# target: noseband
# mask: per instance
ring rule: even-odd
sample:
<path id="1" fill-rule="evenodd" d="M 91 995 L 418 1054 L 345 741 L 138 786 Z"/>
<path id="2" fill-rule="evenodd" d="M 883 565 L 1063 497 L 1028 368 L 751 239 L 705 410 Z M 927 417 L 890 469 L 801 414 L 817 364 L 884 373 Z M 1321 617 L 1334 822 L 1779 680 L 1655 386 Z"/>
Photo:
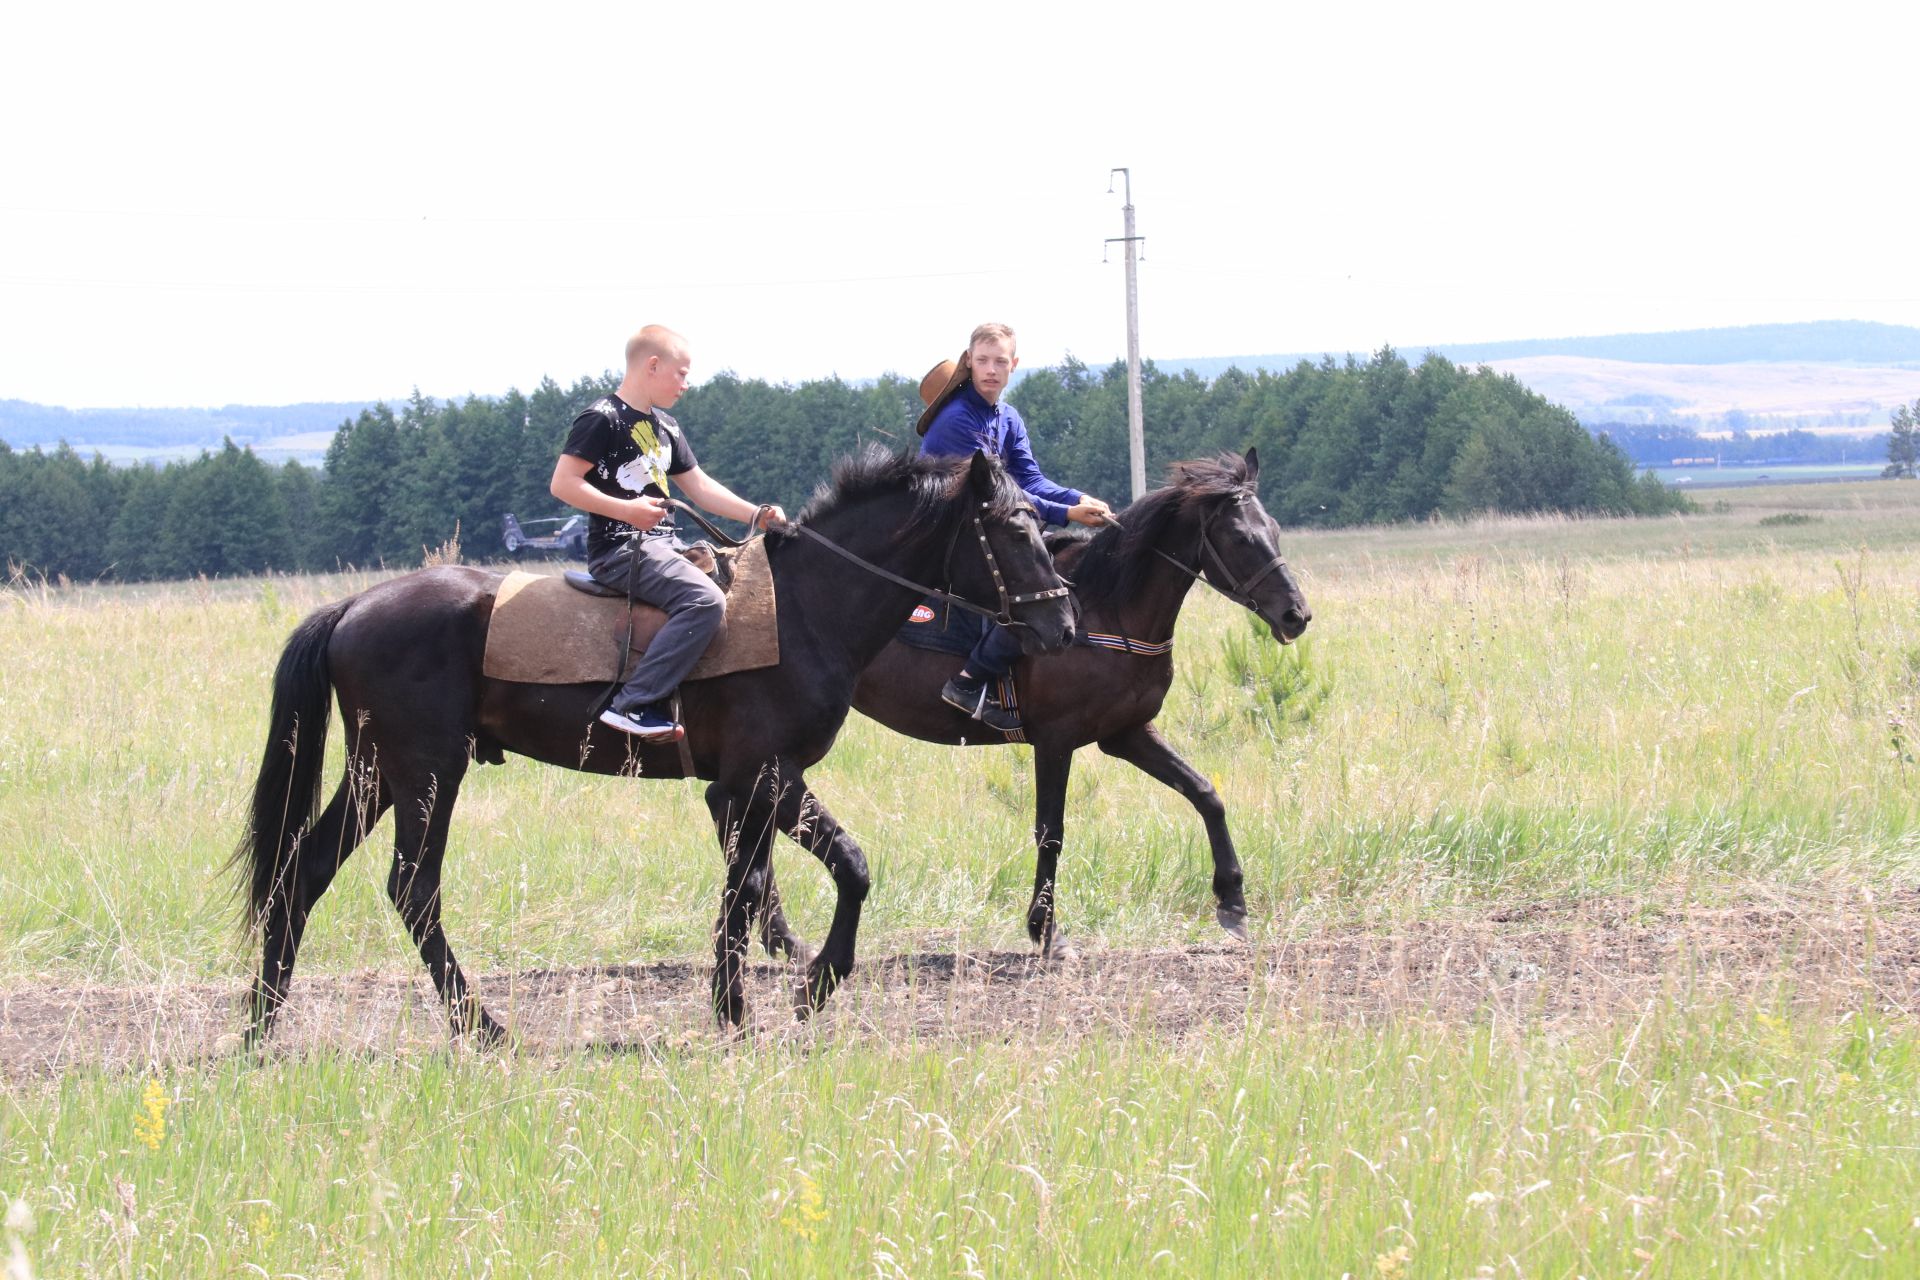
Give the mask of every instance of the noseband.
<path id="1" fill-rule="evenodd" d="M 1236 578 L 1219 553 L 1210 536 L 1211 525 L 1229 505 L 1222 502 L 1203 518 L 1194 563 L 1191 567 L 1156 546 L 1154 552 L 1191 577 L 1204 582 L 1229 599 L 1253 612 L 1258 613 L 1258 607 L 1251 594 L 1254 588 L 1276 570 L 1286 566 L 1284 557 L 1277 554 L 1243 582 Z M 1243 507 L 1251 495 L 1242 491 L 1230 505 Z"/>

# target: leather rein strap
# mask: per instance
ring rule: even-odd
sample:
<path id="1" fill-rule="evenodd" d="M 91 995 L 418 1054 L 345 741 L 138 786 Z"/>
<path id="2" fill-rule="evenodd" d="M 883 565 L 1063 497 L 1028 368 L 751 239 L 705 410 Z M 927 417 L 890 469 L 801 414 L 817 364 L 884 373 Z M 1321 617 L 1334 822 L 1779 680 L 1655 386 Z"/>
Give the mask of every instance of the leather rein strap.
<path id="1" fill-rule="evenodd" d="M 976 512 L 971 518 L 983 554 L 1000 598 L 998 611 L 992 610 L 956 595 L 952 592 L 915 582 L 862 558 L 806 525 L 789 522 L 786 531 L 804 535 L 846 560 L 885 580 L 980 616 L 1003 626 L 1027 626 L 1011 616 L 1013 606 L 1068 595 L 1071 589 L 1065 586 L 1019 594 L 1009 593 L 987 536 L 981 516 Z M 745 543 L 722 532 L 692 507 L 676 499 L 669 499 L 669 506 L 685 513 L 719 543 L 738 548 Z M 957 526 L 948 550 L 947 569 L 950 582 L 952 555 L 959 531 Z M 756 521 L 760 521 L 769 508 L 763 506 L 756 514 Z M 979 504 L 984 511 L 988 504 Z"/>

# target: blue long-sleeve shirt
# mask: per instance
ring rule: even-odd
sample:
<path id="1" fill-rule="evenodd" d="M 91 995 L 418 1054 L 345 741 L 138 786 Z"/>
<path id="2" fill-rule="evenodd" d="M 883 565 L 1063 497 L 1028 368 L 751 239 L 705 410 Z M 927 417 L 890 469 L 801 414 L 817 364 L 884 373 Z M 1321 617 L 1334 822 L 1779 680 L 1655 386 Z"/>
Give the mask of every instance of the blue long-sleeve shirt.
<path id="1" fill-rule="evenodd" d="M 1066 511 L 1083 500 L 1080 492 L 1054 483 L 1043 474 L 1032 454 L 1028 432 L 1018 412 L 1010 404 L 989 404 L 970 382 L 962 386 L 930 423 L 921 445 L 922 454 L 938 456 L 967 456 L 977 449 L 999 458 L 1010 476 L 1032 500 L 1037 513 L 1048 523 L 1068 524 Z"/>

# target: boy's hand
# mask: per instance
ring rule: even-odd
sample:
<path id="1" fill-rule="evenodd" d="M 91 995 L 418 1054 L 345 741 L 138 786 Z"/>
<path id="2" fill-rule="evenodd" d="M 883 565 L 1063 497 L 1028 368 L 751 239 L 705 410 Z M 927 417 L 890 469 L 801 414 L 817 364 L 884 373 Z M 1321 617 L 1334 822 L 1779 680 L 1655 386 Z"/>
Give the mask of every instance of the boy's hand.
<path id="1" fill-rule="evenodd" d="M 668 515 L 668 508 L 663 500 L 643 495 L 625 501 L 628 513 L 621 518 L 637 530 L 644 531 L 652 529 Z"/>
<path id="2" fill-rule="evenodd" d="M 756 511 L 754 519 L 749 525 L 750 530 L 757 528 L 763 531 L 777 527 L 785 527 L 789 521 L 782 507 L 777 504 L 767 504 Z"/>
<path id="3" fill-rule="evenodd" d="M 1097 527 L 1106 524 L 1111 509 L 1107 503 L 1097 498 L 1083 495 L 1081 502 L 1069 508 L 1066 514 L 1070 522 Z"/>

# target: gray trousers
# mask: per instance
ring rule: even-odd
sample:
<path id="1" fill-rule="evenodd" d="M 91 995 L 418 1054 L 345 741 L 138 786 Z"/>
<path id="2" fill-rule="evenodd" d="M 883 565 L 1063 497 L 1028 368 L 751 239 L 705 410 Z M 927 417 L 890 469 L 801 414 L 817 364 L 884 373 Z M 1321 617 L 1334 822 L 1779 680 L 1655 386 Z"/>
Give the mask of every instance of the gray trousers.
<path id="1" fill-rule="evenodd" d="M 724 620 L 725 596 L 711 579 L 679 554 L 677 541 L 671 536 L 633 537 L 634 548 L 623 544 L 589 560 L 588 573 L 594 580 L 666 611 L 668 619 L 611 705 L 622 712 L 669 698 L 700 658 Z"/>

